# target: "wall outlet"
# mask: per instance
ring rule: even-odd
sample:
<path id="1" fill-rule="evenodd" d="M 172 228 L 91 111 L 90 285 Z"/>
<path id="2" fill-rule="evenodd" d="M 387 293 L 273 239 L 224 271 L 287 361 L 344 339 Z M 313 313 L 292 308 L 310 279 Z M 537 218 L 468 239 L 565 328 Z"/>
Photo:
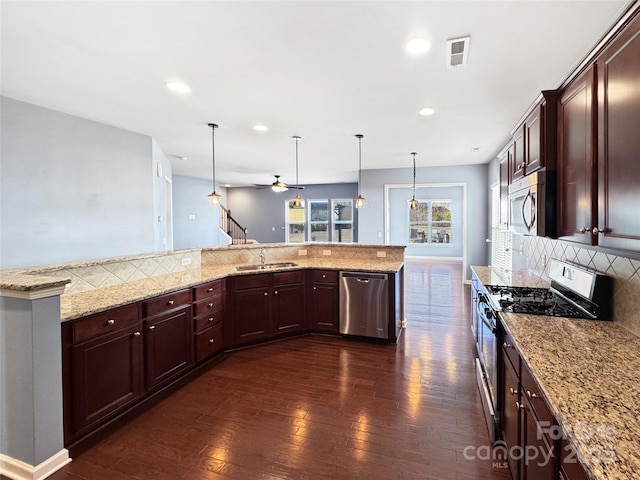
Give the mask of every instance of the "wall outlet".
<path id="1" fill-rule="evenodd" d="M 331 250 L 323 250 L 322 252 L 323 256 L 331 256 Z"/>
<path id="2" fill-rule="evenodd" d="M 302 249 L 298 250 L 298 255 L 301 256 L 306 256 L 307 254 L 307 250 L 305 249 Z"/>
<path id="3" fill-rule="evenodd" d="M 385 258 L 386 256 L 386 251 L 377 251 L 377 257 L 380 258 Z"/>
<path id="4" fill-rule="evenodd" d="M 188 219 L 191 220 L 195 220 L 196 217 L 195 214 L 189 214 Z"/>
<path id="5" fill-rule="evenodd" d="M 377 237 L 380 238 L 382 238 L 382 232 L 380 231 L 377 232 Z"/>
<path id="6" fill-rule="evenodd" d="M 186 266 L 191 265 L 192 261 L 191 258 L 187 257 L 183 258 L 182 257 L 181 264 L 182 266 Z"/>

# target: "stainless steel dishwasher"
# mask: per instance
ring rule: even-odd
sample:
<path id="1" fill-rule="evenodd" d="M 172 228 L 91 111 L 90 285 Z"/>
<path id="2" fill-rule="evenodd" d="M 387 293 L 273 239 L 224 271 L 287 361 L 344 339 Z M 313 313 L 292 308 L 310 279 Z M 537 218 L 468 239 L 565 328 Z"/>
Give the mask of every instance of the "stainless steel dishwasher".
<path id="1" fill-rule="evenodd" d="M 387 275 L 376 273 L 346 272 L 340 272 L 340 333 L 345 334 L 388 339 L 388 323 L 389 319 L 388 304 L 388 284 Z"/>

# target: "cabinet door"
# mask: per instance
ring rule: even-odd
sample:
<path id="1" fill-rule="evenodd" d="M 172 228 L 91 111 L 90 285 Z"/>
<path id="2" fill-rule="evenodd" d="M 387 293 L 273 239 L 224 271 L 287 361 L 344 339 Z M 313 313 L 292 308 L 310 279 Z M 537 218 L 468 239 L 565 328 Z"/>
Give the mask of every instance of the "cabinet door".
<path id="1" fill-rule="evenodd" d="M 191 306 L 151 319 L 145 320 L 144 324 L 145 332 L 146 388 L 151 388 L 161 384 L 173 378 L 190 367 L 193 363 L 193 335 L 191 311 Z"/>
<path id="2" fill-rule="evenodd" d="M 541 125 L 542 121 L 541 112 L 542 107 L 538 106 L 534 111 L 527 119 L 524 126 L 525 132 L 525 146 L 526 150 L 525 155 L 525 174 L 527 175 L 539 169 L 543 166 L 542 157 L 542 150 L 541 137 L 542 129 Z"/>
<path id="3" fill-rule="evenodd" d="M 304 295 L 304 283 L 297 284 L 281 285 L 274 286 L 273 305 L 273 334 L 276 335 L 302 331 L 304 327 L 305 310 Z"/>
<path id="4" fill-rule="evenodd" d="M 512 161 L 513 150 L 513 146 L 508 149 L 500 160 L 500 224 L 505 226 L 508 225 L 509 219 L 509 200 L 508 196 L 509 178 L 509 166 L 513 160 Z"/>
<path id="5" fill-rule="evenodd" d="M 599 216 L 597 226 L 598 244 L 607 247 L 640 251 L 640 216 L 635 211 L 640 194 L 640 163 L 639 159 L 640 143 L 640 13 L 635 19 L 604 51 L 597 59 L 598 83 L 598 172 L 600 205 L 598 210 Z"/>
<path id="6" fill-rule="evenodd" d="M 558 236 L 563 239 L 588 244 L 595 244 L 591 230 L 597 207 L 594 189 L 595 168 L 593 147 L 594 107 L 593 85 L 594 71 L 591 67 L 575 80 L 561 95 L 558 107 L 558 210 Z"/>
<path id="7" fill-rule="evenodd" d="M 512 137 L 513 143 L 513 161 L 510 167 L 511 168 L 510 183 L 512 183 L 524 177 L 525 159 L 525 144 L 524 129 L 521 125 Z"/>
<path id="8" fill-rule="evenodd" d="M 270 337 L 271 307 L 270 287 L 259 287 L 233 291 L 232 295 L 234 331 L 234 343 L 245 343 Z"/>
<path id="9" fill-rule="evenodd" d="M 524 448 L 524 458 L 521 459 L 521 480 L 530 480 L 553 479 L 557 477 L 558 465 L 556 453 L 553 443 L 549 443 L 548 436 L 541 430 L 550 426 L 540 423 L 535 415 L 528 398 L 522 394 L 522 403 L 521 407 L 522 417 L 522 444 Z"/>
<path id="10" fill-rule="evenodd" d="M 501 362 L 502 392 L 501 404 L 500 425 L 503 441 L 508 452 L 519 444 L 519 438 L 520 433 L 518 401 L 520 401 L 519 394 L 520 393 L 518 376 L 516 372 L 508 359 L 503 354 Z M 518 463 L 513 455 L 509 455 L 507 459 L 512 474 L 512 478 L 519 479 Z"/>
<path id="11" fill-rule="evenodd" d="M 105 335 L 71 347 L 71 360 L 70 365 L 72 372 L 70 413 L 72 417 L 72 425 L 71 430 L 75 433 L 114 412 L 137 399 L 142 394 L 142 373 L 141 364 L 142 340 L 138 324 L 128 328 Z"/>
<path id="12" fill-rule="evenodd" d="M 311 291 L 310 308 L 311 328 L 315 330 L 325 331 L 335 333 L 339 332 L 339 295 L 338 284 L 330 283 L 313 282 Z"/>

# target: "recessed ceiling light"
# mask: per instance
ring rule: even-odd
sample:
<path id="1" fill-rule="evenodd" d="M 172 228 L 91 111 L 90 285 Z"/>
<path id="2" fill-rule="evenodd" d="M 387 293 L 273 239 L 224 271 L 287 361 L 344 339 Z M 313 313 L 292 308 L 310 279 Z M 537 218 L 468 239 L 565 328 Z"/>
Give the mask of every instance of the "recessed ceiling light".
<path id="1" fill-rule="evenodd" d="M 435 110 L 434 109 L 430 107 L 428 107 L 421 109 L 419 112 L 420 115 L 427 116 L 433 115 L 435 112 Z"/>
<path id="2" fill-rule="evenodd" d="M 178 93 L 189 93 L 192 89 L 187 85 L 181 82 L 171 81 L 173 82 L 167 82 L 166 85 L 171 91 Z"/>
<path id="3" fill-rule="evenodd" d="M 416 38 L 407 43 L 405 49 L 410 53 L 415 54 L 419 54 L 427 52 L 431 48 L 431 43 L 427 40 L 423 38 Z"/>
<path id="4" fill-rule="evenodd" d="M 267 126 L 263 125 L 255 125 L 253 128 L 254 130 L 264 132 L 269 130 L 269 128 Z"/>

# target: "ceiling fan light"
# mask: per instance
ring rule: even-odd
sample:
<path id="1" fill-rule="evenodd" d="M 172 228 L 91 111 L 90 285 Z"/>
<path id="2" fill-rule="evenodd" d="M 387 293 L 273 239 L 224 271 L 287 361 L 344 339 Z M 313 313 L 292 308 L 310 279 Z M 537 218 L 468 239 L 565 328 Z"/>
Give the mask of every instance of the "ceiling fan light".
<path id="1" fill-rule="evenodd" d="M 285 186 L 275 184 L 277 185 L 272 185 L 271 190 L 277 193 L 281 193 L 286 191 L 289 189 Z"/>

